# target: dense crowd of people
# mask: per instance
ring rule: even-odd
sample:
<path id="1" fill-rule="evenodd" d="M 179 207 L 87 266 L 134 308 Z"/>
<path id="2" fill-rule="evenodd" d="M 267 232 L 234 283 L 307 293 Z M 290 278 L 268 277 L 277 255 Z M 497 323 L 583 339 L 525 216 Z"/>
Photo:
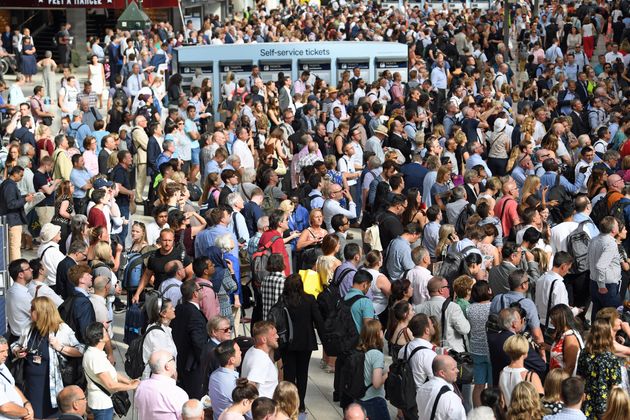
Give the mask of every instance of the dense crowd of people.
<path id="1" fill-rule="evenodd" d="M 439 11 L 429 5 L 389 7 L 358 1 L 248 9 L 240 19 L 205 18 L 198 29 L 189 21 L 180 32 L 164 21 L 139 34 L 112 30 L 90 40 L 87 81 L 73 74 L 69 42 L 71 26 L 65 23 L 57 35 L 57 62 L 49 50 L 40 61 L 28 29 L 3 31 L 0 55 L 13 54 L 21 70 L 13 82 L 0 81 L 0 130 L 7 141 L 1 152 L 0 208 L 8 233 L 7 335 L 0 339 L 0 418 L 81 418 L 88 410 L 96 420 L 126 415 L 132 403 L 140 419 L 306 419 L 309 367 L 314 351 L 322 350 L 319 367 L 331 376 L 328 391 L 349 419 L 522 419 L 622 419 L 630 415 L 630 298 L 630 206 L 630 3 L 603 1 L 578 3 L 510 4 L 508 29 L 499 3 L 486 10 Z M 244 80 L 229 72 L 219 87 L 199 71 L 188 86 L 172 68 L 173 49 L 193 45 L 332 41 L 392 41 L 408 45 L 408 81 L 399 72 L 380 71 L 372 82 L 361 77 L 361 68 L 348 69 L 334 86 L 306 71 L 264 81 L 257 65 Z M 129 345 L 123 370 L 115 361 L 114 313 L 125 313 L 124 342 Z M 33 260 L 22 258 L 26 250 L 37 251 Z"/>

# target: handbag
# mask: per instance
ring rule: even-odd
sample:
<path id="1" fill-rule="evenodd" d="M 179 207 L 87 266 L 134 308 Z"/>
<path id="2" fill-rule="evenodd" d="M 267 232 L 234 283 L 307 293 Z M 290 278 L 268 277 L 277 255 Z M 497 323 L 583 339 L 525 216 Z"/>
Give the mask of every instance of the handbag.
<path id="1" fill-rule="evenodd" d="M 473 382 L 474 372 L 472 355 L 467 352 L 457 352 L 451 349 L 448 354 L 457 362 L 458 371 L 458 375 L 456 383 L 459 385 L 468 384 L 472 384 Z"/>
<path id="2" fill-rule="evenodd" d="M 58 352 L 56 352 L 58 360 L 58 364 L 64 386 L 76 385 L 85 390 L 87 385 L 84 370 L 82 364 L 82 357 L 67 357 Z"/>
<path id="3" fill-rule="evenodd" d="M 25 362 L 26 358 L 18 358 L 14 357 L 9 367 L 9 370 L 14 379 L 15 386 L 22 390 L 24 389 L 25 381 L 25 368 L 24 370 Z"/>
<path id="4" fill-rule="evenodd" d="M 95 385 L 104 393 L 111 398 L 113 406 L 114 412 L 121 418 L 126 416 L 131 406 L 131 402 L 127 391 L 119 391 L 112 394 L 107 389 L 92 378 L 90 374 L 86 372 L 86 376 L 88 376 L 91 382 Z"/>

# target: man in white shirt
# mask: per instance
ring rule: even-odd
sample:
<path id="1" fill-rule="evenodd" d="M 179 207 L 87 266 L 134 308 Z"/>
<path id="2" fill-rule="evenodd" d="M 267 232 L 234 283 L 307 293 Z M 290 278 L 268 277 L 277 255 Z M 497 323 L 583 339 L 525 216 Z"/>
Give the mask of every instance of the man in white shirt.
<path id="1" fill-rule="evenodd" d="M 356 205 L 349 190 L 343 190 L 341 185 L 333 183 L 329 185 L 328 190 L 327 200 L 325 200 L 322 209 L 325 223 L 328 228 L 329 233 L 334 233 L 334 228 L 333 230 L 331 221 L 333 216 L 337 214 L 341 214 L 344 215 L 350 219 L 356 218 Z M 349 203 L 347 209 L 343 208 L 339 202 L 344 196 Z"/>
<path id="2" fill-rule="evenodd" d="M 432 263 L 429 252 L 425 247 L 417 247 L 412 250 L 411 256 L 414 263 L 416 266 L 407 273 L 407 279 L 411 282 L 411 286 L 413 290 L 412 304 L 417 305 L 422 303 L 430 299 L 430 297 L 427 286 L 429 281 L 433 276 L 427 267 Z"/>
<path id="3" fill-rule="evenodd" d="M 418 418 L 422 419 L 445 420 L 462 420 L 466 419 L 466 413 L 461 399 L 454 391 L 453 385 L 456 381 L 458 377 L 458 370 L 457 363 L 451 356 L 445 355 L 438 355 L 433 361 L 432 365 L 433 377 L 425 384 L 421 386 L 416 395 L 416 401 L 418 409 Z"/>
<path id="4" fill-rule="evenodd" d="M 178 260 L 174 260 L 166 263 L 165 270 L 168 278 L 161 283 L 159 287 L 159 290 L 163 297 L 170 299 L 175 308 L 181 301 L 182 295 L 180 288 L 183 281 L 186 277 L 186 273 L 183 264 Z"/>
<path id="5" fill-rule="evenodd" d="M 33 279 L 33 273 L 26 259 L 16 259 L 9 264 L 8 270 L 13 283 L 8 289 L 6 299 L 6 308 L 8 328 L 10 334 L 9 341 L 11 342 L 16 341 L 31 324 L 30 312 L 32 297 L 28 291 L 27 285 Z"/>
<path id="6" fill-rule="evenodd" d="M 46 270 L 47 273 L 46 282 L 49 286 L 54 286 L 56 283 L 56 276 L 57 268 L 60 262 L 65 259 L 65 255 L 59 250 L 59 241 L 61 240 L 60 227 L 51 223 L 46 223 L 42 228 L 40 234 L 41 243 L 38 249 L 37 254 Z"/>
<path id="7" fill-rule="evenodd" d="M 559 251 L 554 256 L 553 266 L 551 270 L 543 274 L 536 282 L 536 292 L 535 301 L 541 324 L 548 326 L 548 311 L 553 307 L 559 304 L 569 305 L 569 297 L 567 289 L 564 283 L 564 278 L 569 272 L 573 263 L 573 257 L 565 251 Z M 575 315 L 581 312 L 580 308 L 572 308 Z"/>
<path id="8" fill-rule="evenodd" d="M 166 228 L 170 228 L 167 222 L 168 218 L 168 207 L 164 205 L 154 208 L 153 215 L 154 221 L 146 225 L 147 241 L 149 245 L 155 245 L 159 238 L 161 231 Z"/>
<path id="9" fill-rule="evenodd" d="M 254 324 L 252 331 L 252 335 L 255 341 L 254 347 L 250 348 L 245 355 L 242 365 L 241 377 L 246 378 L 257 386 L 260 397 L 272 398 L 276 387 L 278 384 L 278 371 L 273 361 L 269 355 L 270 351 L 278 348 L 278 341 L 279 337 L 274 323 L 269 321 L 261 321 Z"/>
<path id="10" fill-rule="evenodd" d="M 409 360 L 412 370 L 416 388 L 420 388 L 432 374 L 431 364 L 436 356 L 433 345 L 429 340 L 435 332 L 434 326 L 430 318 L 425 314 L 416 314 L 409 322 L 408 327 L 415 338 L 412 340 L 399 351 L 398 359 Z M 423 348 L 414 353 L 414 349 Z"/>
<path id="11" fill-rule="evenodd" d="M 111 287 L 111 280 L 104 276 L 98 276 L 93 279 L 93 293 L 90 294 L 89 298 L 94 310 L 96 321 L 103 323 L 108 332 L 110 338 L 113 338 L 113 327 L 111 324 L 113 317 L 113 313 L 110 313 L 107 302 L 107 297 L 109 296 Z"/>
<path id="12" fill-rule="evenodd" d="M 587 193 L 587 182 L 590 177 L 593 166 L 593 162 L 595 154 L 595 152 L 592 147 L 586 145 L 580 152 L 581 159 L 579 161 L 576 165 L 575 170 L 575 178 L 577 179 L 578 174 L 583 167 L 587 167 L 588 168 L 585 174 L 583 184 L 580 189 L 579 193 Z"/>
<path id="13" fill-rule="evenodd" d="M 28 284 L 27 287 L 29 292 L 33 298 L 38 297 L 47 297 L 53 301 L 57 307 L 63 303 L 63 299 L 51 288 L 42 281 L 36 280 L 35 276 Z M 34 259 L 29 263 L 32 273 L 38 273 L 43 267 L 40 260 Z"/>
<path id="14" fill-rule="evenodd" d="M 246 127 L 239 127 L 236 132 L 237 137 L 234 142 L 232 146 L 232 154 L 241 157 L 241 166 L 245 168 L 254 168 L 255 164 L 253 155 L 252 151 L 249 147 L 253 147 L 253 143 L 248 131 Z"/>
<path id="15" fill-rule="evenodd" d="M 34 415 L 33 408 L 31 404 L 20 390 L 15 385 L 15 381 L 11 373 L 5 363 L 8 357 L 9 351 L 9 345 L 7 341 L 4 337 L 0 336 L 0 384 L 2 391 L 0 394 L 0 413 L 0 419 L 33 419 Z"/>
<path id="16" fill-rule="evenodd" d="M 613 64 L 616 62 L 617 58 L 623 60 L 623 56 L 619 51 L 619 47 L 616 43 L 612 45 L 612 51 L 606 53 L 605 56 L 606 63 Z"/>
<path id="17" fill-rule="evenodd" d="M 575 206 L 574 202 L 565 202 L 560 205 L 559 209 L 563 222 L 555 226 L 551 229 L 550 244 L 554 255 L 559 251 L 568 251 L 568 247 L 567 240 L 568 236 L 576 230 L 578 223 L 572 220 L 575 212 Z"/>

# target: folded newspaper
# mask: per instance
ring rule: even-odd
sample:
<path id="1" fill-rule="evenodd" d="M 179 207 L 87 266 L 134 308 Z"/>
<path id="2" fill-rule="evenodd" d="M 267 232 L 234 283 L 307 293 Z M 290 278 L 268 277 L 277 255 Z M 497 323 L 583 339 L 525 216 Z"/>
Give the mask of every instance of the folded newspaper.
<path id="1" fill-rule="evenodd" d="M 32 201 L 31 202 L 27 202 L 24 209 L 25 213 L 26 214 L 27 214 L 33 209 L 41 202 L 46 198 L 45 194 L 41 192 L 36 192 Z"/>

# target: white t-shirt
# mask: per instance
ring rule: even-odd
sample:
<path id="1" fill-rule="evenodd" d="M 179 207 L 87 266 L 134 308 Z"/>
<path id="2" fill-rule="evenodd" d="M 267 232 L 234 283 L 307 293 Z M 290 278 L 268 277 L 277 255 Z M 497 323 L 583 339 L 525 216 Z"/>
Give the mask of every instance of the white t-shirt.
<path id="1" fill-rule="evenodd" d="M 338 170 L 343 173 L 348 173 L 352 174 L 356 172 L 354 165 L 354 161 L 353 157 L 349 157 L 345 155 L 339 159 L 338 164 Z M 348 186 L 354 186 L 357 182 L 357 178 L 353 179 L 348 179 L 347 182 Z"/>
<path id="2" fill-rule="evenodd" d="M 267 353 L 252 346 L 247 352 L 243 361 L 241 377 L 247 378 L 250 381 L 258 384 L 259 396 L 264 397 L 273 398 L 273 394 L 278 383 L 278 372 L 275 365 Z"/>
<path id="3" fill-rule="evenodd" d="M 115 368 L 109 361 L 105 352 L 95 347 L 89 347 L 84 354 L 82 365 L 86 373 L 86 378 L 92 378 L 98 382 L 98 374 L 103 373 L 109 373 L 115 383 L 117 380 L 117 373 Z M 87 379 L 88 385 L 87 384 L 88 395 L 88 406 L 92 409 L 105 409 L 113 407 L 111 398 L 104 393 L 100 388 L 93 383 L 91 379 Z M 99 384 L 103 385 L 100 381 Z"/>

